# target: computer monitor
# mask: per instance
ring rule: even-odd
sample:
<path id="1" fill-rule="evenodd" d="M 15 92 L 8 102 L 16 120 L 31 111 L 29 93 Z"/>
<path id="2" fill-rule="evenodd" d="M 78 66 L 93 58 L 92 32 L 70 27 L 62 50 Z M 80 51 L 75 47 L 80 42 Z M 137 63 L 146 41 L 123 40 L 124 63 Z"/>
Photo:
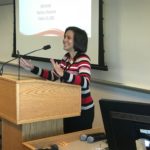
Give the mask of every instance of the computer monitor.
<path id="1" fill-rule="evenodd" d="M 150 104 L 141 102 L 133 102 L 116 100 L 106 99 L 100 99 L 99 102 L 103 120 L 105 130 L 109 148 L 111 150 L 138 150 L 139 146 L 143 146 L 143 149 L 148 150 L 150 149 Z"/>

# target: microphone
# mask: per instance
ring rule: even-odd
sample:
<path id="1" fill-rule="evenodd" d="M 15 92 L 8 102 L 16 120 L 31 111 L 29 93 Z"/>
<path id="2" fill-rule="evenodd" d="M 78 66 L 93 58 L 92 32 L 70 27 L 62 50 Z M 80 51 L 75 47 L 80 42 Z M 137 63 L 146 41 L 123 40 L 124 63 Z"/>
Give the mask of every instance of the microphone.
<path id="1" fill-rule="evenodd" d="M 100 132 L 101 133 L 87 134 L 83 134 L 80 136 L 80 140 L 83 141 L 88 141 L 86 142 L 91 143 L 95 141 L 95 140 L 98 141 L 96 140 L 101 140 L 106 139 L 106 135 L 104 133 Z"/>
<path id="2" fill-rule="evenodd" d="M 4 66 L 10 62 L 15 60 L 20 57 L 19 51 L 17 49 L 17 57 L 14 58 L 10 60 L 3 63 L 0 70 L 0 74 L 2 77 L 3 71 Z M 47 50 L 51 48 L 51 46 L 50 45 L 46 45 L 42 47 L 42 48 L 34 50 L 23 55 L 21 56 L 26 56 L 37 51 L 43 50 Z"/>
<path id="3" fill-rule="evenodd" d="M 46 50 L 51 48 L 51 46 L 49 45 L 47 45 L 42 47 L 44 48 L 42 49 Z"/>
<path id="4" fill-rule="evenodd" d="M 96 142 L 99 141 L 106 139 L 106 135 L 103 133 L 99 133 L 99 134 L 92 136 L 88 136 L 87 138 L 87 142 L 90 143 Z"/>

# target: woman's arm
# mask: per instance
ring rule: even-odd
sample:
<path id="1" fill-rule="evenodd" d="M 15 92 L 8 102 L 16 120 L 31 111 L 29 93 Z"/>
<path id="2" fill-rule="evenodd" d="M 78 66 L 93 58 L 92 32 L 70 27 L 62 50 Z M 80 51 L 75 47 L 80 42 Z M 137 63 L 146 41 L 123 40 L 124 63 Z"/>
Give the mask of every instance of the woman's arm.
<path id="1" fill-rule="evenodd" d="M 21 58 L 20 60 L 20 64 L 24 69 L 29 71 L 32 72 L 32 73 L 37 75 L 45 79 L 49 80 L 54 81 L 58 79 L 59 79 L 59 75 L 55 72 L 57 71 L 52 70 L 54 69 L 50 70 L 44 69 L 33 65 L 31 62 L 31 61 Z"/>
<path id="2" fill-rule="evenodd" d="M 64 82 L 78 85 L 81 85 L 82 88 L 87 88 L 89 85 L 90 80 L 91 76 L 91 68 L 90 61 L 89 57 L 85 56 L 83 57 L 81 57 L 75 62 L 77 70 L 76 68 L 77 73 L 78 71 L 77 75 L 74 74 L 69 72 L 69 70 L 64 71 L 64 69 L 63 71 L 59 65 L 58 67 L 56 63 L 55 65 L 53 61 L 53 65 L 56 71 L 59 71 L 57 72 L 61 77 L 61 78 Z"/>

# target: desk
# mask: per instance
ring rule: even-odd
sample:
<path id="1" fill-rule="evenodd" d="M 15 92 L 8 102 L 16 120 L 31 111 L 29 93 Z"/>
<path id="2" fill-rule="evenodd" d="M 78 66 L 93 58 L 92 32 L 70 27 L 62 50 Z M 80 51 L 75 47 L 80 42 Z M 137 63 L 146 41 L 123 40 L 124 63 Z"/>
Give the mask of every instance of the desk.
<path id="1" fill-rule="evenodd" d="M 95 129 L 92 129 L 80 131 L 67 134 L 60 135 L 47 138 L 40 139 L 32 141 L 24 142 L 23 145 L 25 146 L 25 150 L 37 150 L 35 149 L 40 148 L 47 147 L 53 144 L 57 144 L 59 148 L 59 150 L 102 150 L 107 147 L 107 145 L 105 141 L 101 141 L 93 143 L 88 143 L 85 141 L 80 141 L 80 136 L 83 134 L 95 133 L 100 132 L 104 132 L 99 128 Z"/>

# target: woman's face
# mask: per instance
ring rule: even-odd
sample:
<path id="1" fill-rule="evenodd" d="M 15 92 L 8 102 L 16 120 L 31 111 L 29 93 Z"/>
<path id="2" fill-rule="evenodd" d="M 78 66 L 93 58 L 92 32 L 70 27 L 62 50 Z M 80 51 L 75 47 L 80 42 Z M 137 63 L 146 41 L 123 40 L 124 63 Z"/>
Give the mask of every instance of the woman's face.
<path id="1" fill-rule="evenodd" d="M 63 41 L 64 46 L 64 50 L 69 51 L 67 52 L 74 50 L 73 46 L 74 48 L 74 32 L 70 30 L 69 30 L 65 33 Z"/>

